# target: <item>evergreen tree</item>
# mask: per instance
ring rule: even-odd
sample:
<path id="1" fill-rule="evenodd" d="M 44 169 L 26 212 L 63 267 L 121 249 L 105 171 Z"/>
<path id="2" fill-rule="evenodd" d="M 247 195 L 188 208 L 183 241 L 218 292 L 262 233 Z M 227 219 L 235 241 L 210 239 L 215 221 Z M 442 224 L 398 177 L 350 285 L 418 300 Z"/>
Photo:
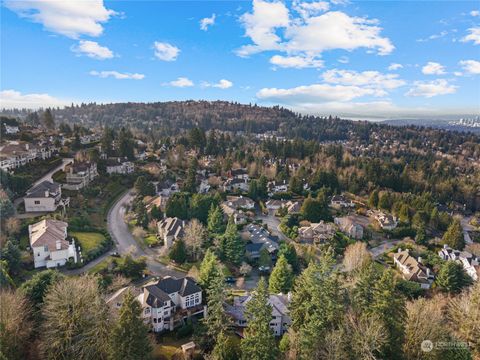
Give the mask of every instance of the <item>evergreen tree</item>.
<path id="1" fill-rule="evenodd" d="M 272 360 L 276 359 L 278 350 L 276 346 L 275 339 L 269 325 L 272 318 L 272 306 L 268 303 L 269 297 L 266 281 L 262 277 L 253 293 L 251 300 L 246 304 L 245 316 L 247 320 L 247 326 L 244 332 L 244 337 L 241 341 L 242 360 Z"/>
<path id="2" fill-rule="evenodd" d="M 243 241 L 238 234 L 237 227 L 234 222 L 233 217 L 230 217 L 223 237 L 224 250 L 224 257 L 229 261 L 234 264 L 240 264 L 243 258 L 245 250 L 245 246 Z"/>
<path id="3" fill-rule="evenodd" d="M 183 264 L 186 261 L 187 257 L 187 253 L 184 241 L 181 239 L 176 239 L 169 253 L 169 258 L 175 262 L 179 264 Z"/>
<path id="4" fill-rule="evenodd" d="M 129 160 L 133 160 L 135 159 L 134 152 L 134 143 L 133 136 L 130 131 L 124 128 L 122 128 L 119 133 L 118 138 L 118 152 L 121 157 L 125 157 L 129 159 Z"/>
<path id="5" fill-rule="evenodd" d="M 268 179 L 266 178 L 267 177 L 263 175 L 259 178 L 258 183 L 257 190 L 258 198 L 260 199 L 264 199 L 268 197 Z"/>
<path id="6" fill-rule="evenodd" d="M 21 254 L 19 249 L 17 245 L 10 239 L 6 243 L 4 247 L 1 252 L 0 257 L 1 259 L 6 261 L 8 266 L 9 272 L 11 274 L 16 274 L 20 271 L 21 265 Z"/>
<path id="7" fill-rule="evenodd" d="M 279 249 L 278 256 L 279 257 L 283 255 L 291 266 L 293 271 L 296 272 L 299 270 L 299 262 L 295 246 L 293 243 L 281 242 Z"/>
<path id="8" fill-rule="evenodd" d="M 250 181 L 248 192 L 248 195 L 251 199 L 256 200 L 258 199 L 258 184 L 257 180 L 254 179 Z"/>
<path id="9" fill-rule="evenodd" d="M 409 212 L 409 208 L 407 204 L 402 204 L 399 211 L 398 218 L 399 216 L 399 221 L 405 224 L 408 224 L 410 221 Z"/>
<path id="10" fill-rule="evenodd" d="M 105 127 L 104 130 L 100 143 L 102 151 L 108 155 L 112 153 L 114 137 L 114 132 L 111 128 Z"/>
<path id="11" fill-rule="evenodd" d="M 148 329 L 145 325 L 141 316 L 142 310 L 140 304 L 129 290 L 128 290 L 124 297 L 123 303 L 120 309 L 119 317 L 114 327 L 111 335 L 112 351 L 110 358 L 113 360 L 135 360 L 150 359 L 150 355 L 152 350 L 152 346 L 149 339 Z"/>
<path id="12" fill-rule="evenodd" d="M 215 278 L 221 277 L 222 273 L 219 262 L 217 257 L 211 249 L 208 249 L 205 254 L 203 259 L 200 265 L 198 282 L 205 290 L 210 288 Z"/>
<path id="13" fill-rule="evenodd" d="M 401 349 L 404 336 L 404 330 L 406 311 L 404 298 L 396 288 L 395 278 L 392 270 L 386 270 L 377 282 L 373 285 L 373 294 L 372 301 L 367 311 L 370 314 L 377 316 L 382 322 L 388 333 L 388 341 L 384 351 L 384 357 L 390 359 L 399 359 L 402 355 Z"/>
<path id="14" fill-rule="evenodd" d="M 274 268 L 269 279 L 269 291 L 275 293 L 282 293 L 286 294 L 291 290 L 293 283 L 293 273 L 291 267 L 288 263 L 284 255 L 280 255 Z"/>
<path id="15" fill-rule="evenodd" d="M 166 206 L 166 217 L 177 217 L 184 220 L 188 219 L 188 198 L 187 194 L 183 193 L 174 193 L 168 200 Z"/>
<path id="16" fill-rule="evenodd" d="M 443 263 L 435 281 L 436 284 L 442 291 L 450 293 L 458 293 L 465 287 L 472 283 L 471 278 L 465 272 L 461 264 L 457 263 L 453 261 L 448 261 Z"/>
<path id="17" fill-rule="evenodd" d="M 260 267 L 270 268 L 272 264 L 272 259 L 270 254 L 266 248 L 265 247 L 260 250 L 258 263 Z"/>
<path id="18" fill-rule="evenodd" d="M 294 193 L 300 195 L 303 193 L 303 185 L 302 181 L 299 177 L 295 176 L 292 176 L 289 182 L 289 190 Z"/>
<path id="19" fill-rule="evenodd" d="M 209 211 L 208 216 L 207 229 L 210 234 L 220 234 L 224 232 L 223 215 L 221 208 L 217 205 L 212 204 Z"/>
<path id="20" fill-rule="evenodd" d="M 384 192 L 380 197 L 378 204 L 378 207 L 384 210 L 390 210 L 392 206 L 392 200 L 389 192 Z"/>
<path id="21" fill-rule="evenodd" d="M 329 220 L 330 217 L 328 209 L 328 205 L 324 199 L 322 194 L 320 199 L 315 199 L 309 196 L 303 203 L 300 212 L 304 219 L 315 223 L 321 220 Z"/>
<path id="22" fill-rule="evenodd" d="M 377 208 L 378 206 L 379 198 L 379 194 L 378 190 L 375 190 L 370 194 L 368 204 L 370 208 Z"/>
<path id="23" fill-rule="evenodd" d="M 54 117 L 52 113 L 50 108 L 48 108 L 44 111 L 43 116 L 43 123 L 45 127 L 49 130 L 53 130 L 55 127 L 55 122 Z"/>
<path id="24" fill-rule="evenodd" d="M 452 248 L 458 250 L 462 250 L 465 246 L 465 242 L 463 234 L 463 230 L 460 222 L 458 219 L 454 219 L 454 220 L 450 225 L 444 235 L 442 239 L 444 244 L 446 244 Z"/>

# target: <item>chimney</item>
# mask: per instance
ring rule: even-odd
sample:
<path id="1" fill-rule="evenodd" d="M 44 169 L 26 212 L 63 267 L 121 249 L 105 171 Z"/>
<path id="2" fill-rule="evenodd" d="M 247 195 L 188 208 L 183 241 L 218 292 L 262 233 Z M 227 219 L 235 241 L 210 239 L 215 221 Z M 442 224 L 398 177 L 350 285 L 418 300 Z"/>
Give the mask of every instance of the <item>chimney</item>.
<path id="1" fill-rule="evenodd" d="M 61 250 L 61 242 L 60 240 L 56 240 L 56 250 Z"/>
<path id="2" fill-rule="evenodd" d="M 399 247 L 397 251 L 398 253 L 402 252 L 402 249 L 400 248 Z"/>
<path id="3" fill-rule="evenodd" d="M 419 256 L 417 260 L 418 262 L 418 263 L 422 264 L 422 257 Z"/>
<path id="4" fill-rule="evenodd" d="M 45 197 L 48 198 L 49 196 L 49 191 L 47 190 L 45 190 Z"/>

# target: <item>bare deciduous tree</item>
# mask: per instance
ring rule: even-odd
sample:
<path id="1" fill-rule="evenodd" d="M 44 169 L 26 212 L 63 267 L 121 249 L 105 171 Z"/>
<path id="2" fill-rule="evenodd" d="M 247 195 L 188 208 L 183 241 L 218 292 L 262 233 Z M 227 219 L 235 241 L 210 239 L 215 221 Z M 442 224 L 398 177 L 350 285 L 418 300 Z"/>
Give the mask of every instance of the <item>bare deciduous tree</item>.
<path id="1" fill-rule="evenodd" d="M 206 236 L 206 231 L 204 226 L 196 219 L 193 219 L 185 226 L 183 239 L 188 251 L 192 257 L 194 261 L 197 260 L 198 256 L 200 253 L 201 247 L 203 243 Z"/>
<path id="2" fill-rule="evenodd" d="M 376 360 L 381 353 L 382 349 L 387 342 L 387 332 L 384 326 L 380 320 L 373 316 L 357 316 L 352 313 L 348 313 L 345 320 L 345 333 L 348 340 L 348 346 L 351 350 L 348 352 L 355 354 L 355 358 L 367 360 Z"/>
<path id="3" fill-rule="evenodd" d="M 99 291 L 97 279 L 91 276 L 84 276 L 76 278 L 68 278 L 53 285 L 46 295 L 42 311 L 44 322 L 41 335 L 41 348 L 46 358 L 53 359 L 78 359 L 82 360 L 93 359 L 105 360 L 108 355 L 108 341 L 110 330 L 108 308 Z"/>
<path id="4" fill-rule="evenodd" d="M 6 291 L 0 291 L 0 358 L 13 359 L 24 359 L 27 351 L 27 347 L 31 345 L 29 337 L 32 327 L 29 320 L 31 310 L 27 300 L 20 292 Z"/>
<path id="5" fill-rule="evenodd" d="M 371 256 L 367 249 L 367 244 L 364 242 L 357 242 L 350 245 L 346 248 L 344 256 L 343 265 L 346 271 L 349 272 L 355 271 L 361 268 L 371 260 Z"/>

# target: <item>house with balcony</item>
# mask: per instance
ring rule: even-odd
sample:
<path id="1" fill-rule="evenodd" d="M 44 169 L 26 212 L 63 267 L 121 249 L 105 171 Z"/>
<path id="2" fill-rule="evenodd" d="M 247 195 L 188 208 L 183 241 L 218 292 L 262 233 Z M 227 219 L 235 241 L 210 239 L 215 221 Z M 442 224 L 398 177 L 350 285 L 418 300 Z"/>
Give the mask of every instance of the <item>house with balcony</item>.
<path id="1" fill-rule="evenodd" d="M 52 212 L 56 211 L 58 207 L 65 207 L 69 205 L 69 198 L 62 198 L 62 194 L 61 185 L 57 183 L 45 180 L 36 186 L 27 191 L 26 195 L 24 196 L 25 212 Z"/>
<path id="2" fill-rule="evenodd" d="M 42 267 L 53 268 L 65 265 L 68 260 L 73 259 L 76 263 L 77 259 L 77 254 L 74 239 L 70 243 L 67 239 L 67 229 L 68 225 L 66 222 L 50 219 L 46 219 L 28 226 L 29 234 L 30 246 L 33 252 L 34 266 L 36 268 Z"/>
<path id="3" fill-rule="evenodd" d="M 313 243 L 322 243 L 326 241 L 331 239 L 335 235 L 336 229 L 335 225 L 331 223 L 327 223 L 323 221 L 318 222 L 320 223 L 311 223 L 310 225 L 301 227 L 298 230 L 299 237 L 298 237 L 301 242 Z"/>
<path id="4" fill-rule="evenodd" d="M 111 159 L 107 159 L 106 172 L 109 174 L 129 174 L 134 172 L 134 166 L 133 162 L 127 161 L 120 158 L 109 158 Z"/>
<path id="5" fill-rule="evenodd" d="M 247 179 L 239 178 L 229 178 L 224 182 L 223 187 L 223 191 L 227 192 L 231 192 L 238 191 L 244 192 L 248 191 L 249 187 Z"/>
<path id="6" fill-rule="evenodd" d="M 354 218 L 350 216 L 347 216 L 343 217 L 338 217 L 334 218 L 334 222 L 339 228 L 342 232 L 346 234 L 350 237 L 358 240 L 363 238 L 364 229 L 362 225 L 360 223 L 356 222 Z"/>
<path id="7" fill-rule="evenodd" d="M 446 261 L 455 261 L 461 264 L 466 273 L 473 279 L 471 280 L 477 281 L 480 275 L 480 258 L 466 251 L 461 251 L 450 248 L 446 243 L 438 253 L 441 258 Z"/>
<path id="8" fill-rule="evenodd" d="M 356 206 L 355 205 L 352 201 L 348 199 L 343 195 L 335 195 L 331 198 L 330 205 L 331 207 L 339 210 L 345 208 L 353 208 Z"/>
<path id="9" fill-rule="evenodd" d="M 66 166 L 66 183 L 63 187 L 69 190 L 79 190 L 87 186 L 94 178 L 98 176 L 97 164 L 93 162 L 77 162 L 77 161 L 72 164 Z"/>
<path id="10" fill-rule="evenodd" d="M 288 184 L 286 180 L 282 180 L 284 181 L 272 181 L 268 182 L 267 188 L 268 190 L 269 196 L 271 196 L 277 193 L 281 193 L 289 191 L 288 190 Z"/>

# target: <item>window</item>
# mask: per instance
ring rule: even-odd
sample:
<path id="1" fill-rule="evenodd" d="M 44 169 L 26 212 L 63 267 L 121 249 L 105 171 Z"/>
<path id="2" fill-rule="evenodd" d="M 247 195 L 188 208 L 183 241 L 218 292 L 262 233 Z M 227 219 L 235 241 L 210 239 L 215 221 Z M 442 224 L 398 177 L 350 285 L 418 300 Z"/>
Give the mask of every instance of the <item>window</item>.
<path id="1" fill-rule="evenodd" d="M 40 205 L 40 201 L 39 200 L 35 200 L 34 203 L 36 205 Z"/>
<path id="2" fill-rule="evenodd" d="M 150 315 L 150 308 L 146 307 L 148 308 L 145 308 L 144 313 L 146 315 Z"/>
<path id="3" fill-rule="evenodd" d="M 48 246 L 46 245 L 44 245 L 44 251 L 47 252 L 48 252 Z"/>

